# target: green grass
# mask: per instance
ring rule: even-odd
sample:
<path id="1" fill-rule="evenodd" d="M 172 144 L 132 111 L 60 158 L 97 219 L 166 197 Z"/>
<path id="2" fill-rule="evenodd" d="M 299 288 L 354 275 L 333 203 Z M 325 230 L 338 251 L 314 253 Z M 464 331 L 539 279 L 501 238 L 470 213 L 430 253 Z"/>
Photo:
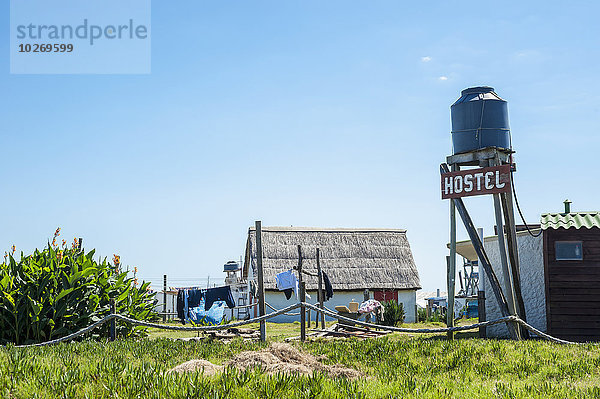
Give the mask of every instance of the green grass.
<path id="1" fill-rule="evenodd" d="M 300 336 L 300 322 L 290 323 L 271 323 L 267 322 L 266 325 L 267 336 L 271 339 L 276 340 L 282 340 L 289 337 Z M 196 332 L 172 331 L 150 328 L 148 330 L 149 334 L 149 338 L 153 339 L 158 338 L 170 338 L 174 339 L 181 338 L 186 338 L 202 336 L 203 335 Z M 242 326 L 244 328 L 249 328 L 259 330 L 259 323 L 252 323 Z M 330 321 L 325 323 L 327 328 L 336 322 Z M 168 322 L 169 325 L 182 325 L 178 322 Z M 311 324 L 311 328 L 315 328 L 314 319 Z"/>
<path id="2" fill-rule="evenodd" d="M 5 398 L 205 398 L 451 398 L 581 398 L 600 397 L 600 345 L 562 346 L 540 341 L 515 342 L 507 340 L 485 340 L 466 338 L 449 341 L 441 336 L 409 338 L 399 333 L 381 339 L 359 340 L 319 340 L 296 345 L 316 355 L 324 354 L 329 364 L 338 363 L 364 371 L 369 377 L 353 381 L 340 378 L 336 379 L 320 374 L 309 376 L 264 375 L 257 369 L 244 372 L 232 370 L 210 378 L 198 373 L 175 375 L 163 373 L 168 369 L 189 359 L 204 358 L 220 365 L 240 351 L 261 349 L 265 344 L 235 340 L 228 344 L 220 342 L 184 342 L 161 338 L 152 333 L 154 339 L 120 340 L 112 343 L 82 342 L 39 348 L 16 349 L 8 347 L 0 349 L 0 397 Z M 269 323 L 272 335 L 280 337 L 298 334 L 298 325 L 273 325 Z"/>

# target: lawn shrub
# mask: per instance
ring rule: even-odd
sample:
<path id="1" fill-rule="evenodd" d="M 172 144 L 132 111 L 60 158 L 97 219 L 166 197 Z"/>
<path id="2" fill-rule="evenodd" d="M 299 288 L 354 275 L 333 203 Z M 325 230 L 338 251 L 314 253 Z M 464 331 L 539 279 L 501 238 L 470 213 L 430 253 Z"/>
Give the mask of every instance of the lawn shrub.
<path id="1" fill-rule="evenodd" d="M 405 311 L 403 307 L 403 303 L 399 303 L 395 300 L 391 300 L 383 303 L 384 309 L 384 318 L 383 323 L 384 325 L 393 326 L 399 325 L 403 323 L 405 318 Z"/>
<path id="2" fill-rule="evenodd" d="M 428 318 L 427 313 L 427 309 L 423 308 L 419 308 L 418 311 L 418 322 L 446 322 L 446 319 L 445 312 L 443 312 L 441 308 L 433 309 L 430 314 Z"/>
<path id="3" fill-rule="evenodd" d="M 117 313 L 139 320 L 152 320 L 156 318 L 153 295 L 148 290 L 149 282 L 136 286 L 133 277 L 129 277 L 127 271 L 121 272 L 119 263 L 115 266 L 105 259 L 97 261 L 93 259 L 94 250 L 87 253 L 77 248 L 58 247 L 54 243 L 41 250 L 36 249 L 33 254 L 25 256 L 22 252 L 19 262 L 10 254 L 0 266 L 0 343 L 28 344 L 55 339 L 80 330 L 101 319 L 110 312 L 110 299 L 114 299 Z M 144 334 L 145 328 L 133 327 L 127 323 L 117 323 L 117 334 L 121 336 L 134 336 Z M 108 336 L 108 322 L 93 332 L 94 338 Z"/>

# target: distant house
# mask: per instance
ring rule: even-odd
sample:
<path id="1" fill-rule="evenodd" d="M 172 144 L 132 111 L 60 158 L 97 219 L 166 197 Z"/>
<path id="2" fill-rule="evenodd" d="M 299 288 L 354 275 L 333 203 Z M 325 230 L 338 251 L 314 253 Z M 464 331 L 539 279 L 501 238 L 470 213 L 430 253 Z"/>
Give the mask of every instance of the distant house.
<path id="1" fill-rule="evenodd" d="M 530 233 L 526 231 L 517 232 L 517 240 L 520 263 L 520 274 L 523 299 L 525 303 L 527 321 L 536 328 L 559 338 L 578 341 L 600 341 L 600 226 L 600 212 L 571 212 L 567 203 L 565 213 L 547 213 L 541 215 L 541 224 Z M 484 238 L 484 246 L 502 287 L 504 286 L 497 236 Z M 479 277 L 485 281 L 487 319 L 491 320 L 502 316 L 487 278 Z M 477 259 L 470 241 L 457 242 L 457 253 L 471 260 Z M 508 331 L 505 325 L 496 325 L 487 328 L 488 336 L 508 336 Z"/>
<path id="2" fill-rule="evenodd" d="M 364 290 L 368 290 L 371 297 L 381 301 L 394 299 L 404 304 L 406 315 L 405 322 L 414 322 L 416 318 L 416 290 L 420 289 L 419 275 L 409 245 L 405 230 L 377 229 L 335 229 L 291 227 L 262 227 L 264 285 L 266 302 L 275 308 L 280 309 L 296 302 L 294 295 L 289 301 L 276 287 L 275 277 L 278 273 L 291 269 L 298 264 L 298 255 L 297 246 L 302 245 L 303 269 L 316 274 L 316 249 L 320 248 L 320 261 L 322 270 L 329 276 L 335 295 L 328 301 L 324 305 L 332 310 L 337 305 L 347 305 L 352 300 L 362 303 Z M 256 230 L 250 227 L 248 234 L 243 275 L 251 280 L 256 278 Z M 317 278 L 304 275 L 308 293 L 312 298 L 308 302 L 317 303 Z M 287 322 L 299 320 L 299 316 L 277 316 L 273 321 Z"/>

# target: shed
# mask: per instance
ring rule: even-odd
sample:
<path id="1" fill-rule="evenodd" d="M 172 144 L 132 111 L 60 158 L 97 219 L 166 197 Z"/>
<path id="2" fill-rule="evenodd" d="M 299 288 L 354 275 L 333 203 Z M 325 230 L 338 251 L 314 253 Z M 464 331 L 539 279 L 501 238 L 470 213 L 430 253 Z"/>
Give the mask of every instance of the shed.
<path id="1" fill-rule="evenodd" d="M 406 230 L 389 229 L 316 228 L 308 227 L 262 227 L 264 285 L 266 302 L 278 309 L 292 304 L 295 299 L 286 300 L 284 294 L 276 289 L 275 276 L 279 273 L 291 269 L 298 264 L 298 244 L 302 247 L 303 269 L 316 274 L 316 248 L 320 249 L 320 260 L 322 269 L 328 276 L 335 294 L 325 305 L 331 309 L 338 305 L 346 305 L 352 300 L 362 302 L 364 290 L 369 290 L 371 297 L 381 301 L 395 299 L 404 305 L 406 314 L 405 321 L 412 322 L 416 319 L 416 290 L 421 288 L 417 270 L 406 234 Z M 243 276 L 252 279 L 256 274 L 256 229 L 252 227 L 248 231 Z M 316 303 L 317 278 L 304 275 L 308 293 L 312 298 L 309 302 Z M 291 321 L 299 318 L 280 316 L 271 320 L 278 321 Z"/>
<path id="2" fill-rule="evenodd" d="M 571 212 L 567 201 L 564 213 L 546 213 L 541 215 L 540 227 L 529 232 L 525 231 L 517 232 L 517 244 L 520 261 L 520 273 L 523 297 L 525 304 L 527 321 L 536 328 L 559 338 L 576 341 L 600 341 L 600 212 Z M 484 238 L 484 246 L 498 278 L 503 286 L 497 235 Z M 501 314 L 488 280 L 484 278 L 484 288 L 487 297 L 485 305 L 488 320 L 499 318 Z M 471 260 L 477 259 L 470 241 L 457 242 L 457 252 L 464 257 Z M 488 336 L 508 337 L 508 331 L 505 325 L 496 325 L 487 328 Z"/>
<path id="3" fill-rule="evenodd" d="M 572 212 L 563 214 L 551 213 L 542 215 L 541 222 L 544 230 L 543 239 L 547 325 L 549 334 L 568 340 L 587 341 L 600 341 L 600 212 Z"/>

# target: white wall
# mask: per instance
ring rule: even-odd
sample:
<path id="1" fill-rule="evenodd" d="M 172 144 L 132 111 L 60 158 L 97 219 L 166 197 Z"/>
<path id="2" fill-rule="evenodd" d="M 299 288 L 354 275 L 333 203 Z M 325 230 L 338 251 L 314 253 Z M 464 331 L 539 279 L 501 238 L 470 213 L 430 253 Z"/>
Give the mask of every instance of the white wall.
<path id="1" fill-rule="evenodd" d="M 517 239 L 520 267 L 520 273 L 522 292 L 525 307 L 527 322 L 541 331 L 546 332 L 546 309 L 543 252 L 543 235 L 534 238 L 526 232 L 518 232 Z M 504 291 L 504 281 L 501 264 L 498 241 L 497 237 L 489 237 L 484 240 L 484 247 L 501 286 Z M 502 317 L 501 313 L 490 284 L 487 275 L 485 279 L 486 315 L 487 320 L 494 320 Z M 508 337 L 509 333 L 505 324 L 498 324 L 487 328 L 487 336 L 492 337 Z"/>
<path id="2" fill-rule="evenodd" d="M 364 296 L 363 291 L 335 291 L 332 298 L 324 303 L 325 307 L 334 310 L 335 306 L 342 305 L 348 306 L 349 302 L 354 300 L 360 304 L 363 300 Z M 405 311 L 405 322 L 410 323 L 415 322 L 416 290 L 402 290 L 398 292 L 398 301 L 403 303 Z M 288 301 L 282 292 L 267 291 L 265 295 L 267 303 L 277 309 L 281 309 L 298 302 L 294 294 Z M 288 322 L 300 321 L 300 315 L 292 316 L 281 315 L 268 320 L 271 322 Z M 317 296 L 316 291 L 308 291 L 311 298 L 308 302 L 313 304 L 317 304 Z M 273 310 L 266 306 L 266 312 L 270 314 Z M 315 312 L 311 311 L 311 318 L 314 322 Z M 290 312 L 293 313 L 299 313 L 299 308 Z M 327 322 L 334 319 L 326 316 Z M 369 298 L 373 298 L 372 291 Z M 251 313 L 252 317 L 255 314 Z"/>
<path id="3" fill-rule="evenodd" d="M 175 293 L 167 292 L 167 312 L 176 313 L 176 300 L 177 294 Z M 163 292 L 157 292 L 155 296 L 156 302 L 154 310 L 161 313 L 163 312 L 164 294 Z M 170 316 L 170 318 L 176 318 L 176 316 Z"/>

